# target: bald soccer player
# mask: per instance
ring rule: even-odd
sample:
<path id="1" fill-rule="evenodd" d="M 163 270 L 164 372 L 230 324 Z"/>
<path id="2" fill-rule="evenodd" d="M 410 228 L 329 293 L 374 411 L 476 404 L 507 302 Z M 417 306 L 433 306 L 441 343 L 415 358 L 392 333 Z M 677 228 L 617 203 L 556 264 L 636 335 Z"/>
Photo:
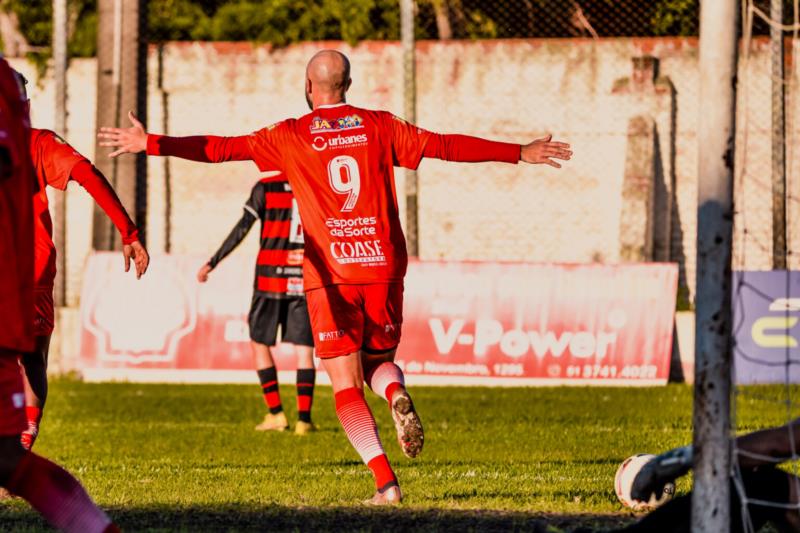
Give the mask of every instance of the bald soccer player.
<path id="1" fill-rule="evenodd" d="M 97 507 L 77 480 L 64 469 L 42 457 L 23 448 L 20 435 L 26 426 L 23 381 L 19 366 L 20 354 L 34 348 L 34 212 L 32 199 L 37 187 L 28 147 L 30 133 L 27 107 L 16 77 L 4 59 L 0 59 L 0 253 L 5 259 L 0 262 L 0 378 L 0 486 L 25 500 L 55 528 L 70 533 L 105 533 L 119 531 L 107 515 Z"/>
<path id="2" fill-rule="evenodd" d="M 393 169 L 394 165 L 416 169 L 423 157 L 465 162 L 500 161 L 514 164 L 520 161 L 561 167 L 554 159 L 568 160 L 572 156 L 568 144 L 550 141 L 550 136 L 524 145 L 496 142 L 460 135 L 442 135 L 428 132 L 385 111 L 370 110 L 347 105 L 345 95 L 351 84 L 349 60 L 336 50 L 318 52 L 308 64 L 304 92 L 312 112 L 297 119 L 287 119 L 248 135 L 235 137 L 198 136 L 178 138 L 147 134 L 140 122 L 131 115 L 132 128 L 101 128 L 102 145 L 117 148 L 110 156 L 146 151 L 148 155 L 169 155 L 202 162 L 253 160 L 261 171 L 282 170 L 295 194 L 305 233 L 304 282 L 316 350 L 332 382 L 337 414 L 348 438 L 374 475 L 377 492 L 368 502 L 376 505 L 400 503 L 402 496 L 398 482 L 384 452 L 372 414 L 364 398 L 363 382 L 388 402 L 403 452 L 412 459 L 422 451 L 424 437 L 422 425 L 404 383 L 403 373 L 393 361 L 401 337 L 404 276 L 408 263 L 405 239 L 400 224 Z"/>

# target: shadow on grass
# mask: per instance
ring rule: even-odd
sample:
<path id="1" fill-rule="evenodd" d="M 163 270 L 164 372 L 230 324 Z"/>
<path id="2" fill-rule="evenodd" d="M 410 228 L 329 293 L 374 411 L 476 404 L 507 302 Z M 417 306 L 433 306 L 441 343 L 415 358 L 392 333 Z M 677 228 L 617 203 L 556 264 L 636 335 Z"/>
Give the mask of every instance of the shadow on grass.
<path id="1" fill-rule="evenodd" d="M 303 507 L 292 508 L 279 506 L 258 508 L 244 506 L 196 507 L 176 508 L 161 507 L 145 508 L 112 508 L 107 511 L 124 531 L 180 532 L 253 531 L 360 531 L 364 532 L 409 531 L 461 532 L 468 531 L 522 531 L 537 533 L 569 532 L 579 528 L 583 531 L 605 530 L 630 523 L 633 518 L 619 515 L 569 515 L 492 511 L 397 508 L 387 509 L 340 507 L 325 508 Z M 31 511 L 16 505 L 10 507 L 0 505 L 0 523 L 2 531 L 29 532 L 48 531 L 46 524 Z"/>

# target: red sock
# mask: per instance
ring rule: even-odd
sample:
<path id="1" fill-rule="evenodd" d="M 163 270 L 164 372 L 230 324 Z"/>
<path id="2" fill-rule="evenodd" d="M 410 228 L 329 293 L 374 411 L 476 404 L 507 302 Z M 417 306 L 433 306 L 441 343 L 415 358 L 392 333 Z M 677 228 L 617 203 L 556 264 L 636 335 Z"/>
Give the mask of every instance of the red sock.
<path id="1" fill-rule="evenodd" d="M 42 416 L 42 408 L 34 406 L 26 406 L 25 410 L 26 412 L 26 416 L 29 427 L 32 425 L 36 426 L 38 429 Z"/>
<path id="2" fill-rule="evenodd" d="M 335 395 L 335 404 L 338 417 L 350 442 L 373 473 L 377 489 L 381 489 L 392 483 L 397 483 L 396 477 L 390 466 L 381 444 L 374 418 L 364 398 L 363 391 L 354 387 L 339 391 Z"/>
<path id="3" fill-rule="evenodd" d="M 404 375 L 398 366 L 392 362 L 385 362 L 370 371 L 367 377 L 367 383 L 374 392 L 389 402 L 397 389 L 404 388 Z"/>
<path id="4" fill-rule="evenodd" d="M 67 471 L 46 459 L 29 452 L 23 456 L 6 486 L 10 493 L 21 497 L 27 501 L 55 528 L 70 533 L 103 533 L 114 530 L 109 528 L 112 524 L 108 516 L 94 504 L 79 482 Z"/>
<path id="5" fill-rule="evenodd" d="M 308 369 L 298 369 L 296 376 L 297 402 L 298 420 L 311 424 L 311 410 L 312 406 L 316 372 L 314 368 Z"/>
<path id="6" fill-rule="evenodd" d="M 26 406 L 27 429 L 21 433 L 20 442 L 24 449 L 31 450 L 32 447 L 38 436 L 39 429 L 39 425 L 42 415 L 42 409 L 34 406 Z"/>
<path id="7" fill-rule="evenodd" d="M 282 411 L 282 404 L 279 391 L 276 367 L 271 367 L 258 370 L 257 372 L 262 388 L 265 403 L 272 414 L 276 414 Z"/>

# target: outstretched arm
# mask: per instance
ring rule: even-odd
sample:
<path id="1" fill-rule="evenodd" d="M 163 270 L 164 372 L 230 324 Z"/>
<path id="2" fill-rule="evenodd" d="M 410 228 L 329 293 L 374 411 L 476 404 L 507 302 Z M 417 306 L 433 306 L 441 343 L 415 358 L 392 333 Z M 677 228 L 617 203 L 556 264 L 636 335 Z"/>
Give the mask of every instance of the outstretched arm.
<path id="1" fill-rule="evenodd" d="M 423 157 L 436 158 L 450 161 L 471 162 L 497 161 L 517 164 L 520 161 L 535 164 L 547 164 L 556 168 L 561 166 L 555 159 L 571 160 L 572 152 L 568 143 L 554 142 L 551 135 L 524 145 L 493 141 L 465 135 L 443 134 L 432 133 L 386 112 L 386 125 L 391 132 L 394 161 L 395 165 L 416 169 Z"/>
<path id="2" fill-rule="evenodd" d="M 764 465 L 775 465 L 789 460 L 798 455 L 800 448 L 800 418 L 783 426 L 762 430 L 739 436 L 736 440 L 737 459 L 740 468 L 749 469 Z M 631 495 L 636 499 L 647 500 L 650 494 L 659 490 L 666 482 L 674 480 L 688 472 L 693 464 L 693 446 L 684 446 L 661 454 L 645 464 L 634 480 Z"/>
<path id="3" fill-rule="evenodd" d="M 253 159 L 250 147 L 247 141 L 247 136 L 228 137 L 210 136 L 171 137 L 151 134 L 147 133 L 143 125 L 130 111 L 128 117 L 132 124 L 131 128 L 118 128 L 102 127 L 98 136 L 101 140 L 100 146 L 116 148 L 109 156 L 113 158 L 126 153 L 135 154 L 145 151 L 149 155 L 174 156 L 194 161 L 215 163 L 227 161 L 237 161 Z"/>
<path id="4" fill-rule="evenodd" d="M 202 266 L 198 273 L 198 280 L 202 283 L 207 281 L 209 273 L 242 242 L 257 219 L 256 215 L 249 206 L 245 206 L 243 215 L 226 238 L 218 250 L 206 264 Z"/>
<path id="5" fill-rule="evenodd" d="M 738 452 L 738 460 L 740 467 L 746 469 L 768 464 L 774 465 L 791 459 L 800 454 L 800 419 L 796 419 L 788 424 L 779 427 L 762 430 L 740 436 L 736 440 L 736 445 Z"/>
<path id="6" fill-rule="evenodd" d="M 516 163 L 520 161 L 536 164 L 547 164 L 556 168 L 562 167 L 553 159 L 570 160 L 572 153 L 569 144 L 561 142 L 551 142 L 552 136 L 545 137 L 524 145 L 492 141 L 472 136 L 432 134 L 425 145 L 423 156 L 451 161 L 466 162 L 477 162 L 494 161 Z"/>
<path id="7" fill-rule="evenodd" d="M 113 189 L 107 180 L 99 170 L 86 160 L 76 163 L 70 173 L 70 179 L 80 184 L 92 197 L 111 220 L 121 235 L 123 246 L 123 254 L 125 262 L 125 271 L 128 272 L 130 268 L 130 260 L 133 259 L 138 279 L 146 272 L 149 264 L 149 256 L 143 245 L 139 242 L 138 229 L 130 217 Z"/>

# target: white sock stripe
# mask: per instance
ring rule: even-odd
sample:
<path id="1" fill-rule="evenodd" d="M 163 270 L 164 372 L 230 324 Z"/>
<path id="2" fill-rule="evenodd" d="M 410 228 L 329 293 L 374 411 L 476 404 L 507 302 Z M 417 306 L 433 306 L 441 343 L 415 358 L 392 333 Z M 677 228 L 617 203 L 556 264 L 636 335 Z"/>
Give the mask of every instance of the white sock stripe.
<path id="1" fill-rule="evenodd" d="M 349 440 L 362 459 L 366 463 L 378 456 L 383 455 L 384 451 L 378 433 L 376 424 L 368 405 L 361 399 L 337 408 L 337 415 L 344 430 Z"/>
<path id="2" fill-rule="evenodd" d="M 399 383 L 405 385 L 403 373 L 395 363 L 391 362 L 384 362 L 374 371 L 369 386 L 374 392 L 389 402 L 389 400 L 386 396 L 386 388 L 392 383 Z"/>

